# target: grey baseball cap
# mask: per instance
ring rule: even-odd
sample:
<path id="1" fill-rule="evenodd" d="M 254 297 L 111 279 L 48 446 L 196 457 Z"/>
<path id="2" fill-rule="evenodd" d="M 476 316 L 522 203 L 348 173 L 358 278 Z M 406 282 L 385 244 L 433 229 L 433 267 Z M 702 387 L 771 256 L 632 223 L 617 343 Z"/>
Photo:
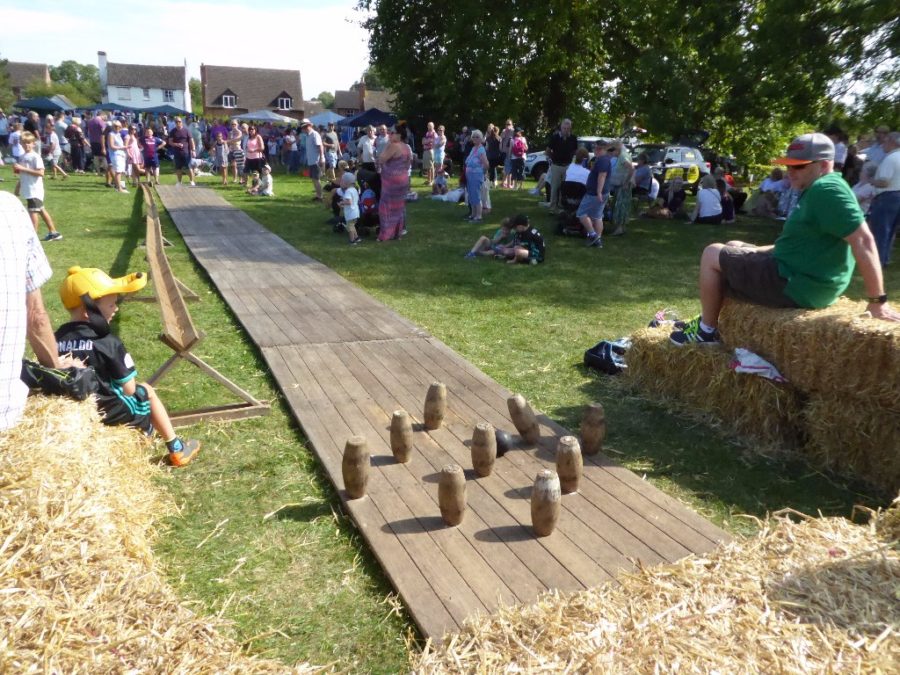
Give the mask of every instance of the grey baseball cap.
<path id="1" fill-rule="evenodd" d="M 792 165 L 802 165 L 817 161 L 834 160 L 834 145 L 829 137 L 821 133 L 809 133 L 794 138 L 788 147 L 785 156 L 774 160 L 775 164 Z"/>

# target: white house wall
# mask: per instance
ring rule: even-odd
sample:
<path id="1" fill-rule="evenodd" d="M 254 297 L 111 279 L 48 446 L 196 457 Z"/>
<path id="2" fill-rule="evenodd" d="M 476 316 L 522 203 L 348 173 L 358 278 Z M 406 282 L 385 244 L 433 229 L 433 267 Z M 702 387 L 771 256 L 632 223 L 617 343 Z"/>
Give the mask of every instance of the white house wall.
<path id="1" fill-rule="evenodd" d="M 169 104 L 182 109 L 189 109 L 185 105 L 185 90 L 173 90 L 173 101 L 164 100 L 164 90 L 160 88 L 149 88 L 149 98 L 144 98 L 143 88 L 137 87 L 128 87 L 128 97 L 122 97 L 121 93 L 124 88 L 112 84 L 108 88 L 104 103 L 118 103 L 136 108 L 143 108 Z"/>

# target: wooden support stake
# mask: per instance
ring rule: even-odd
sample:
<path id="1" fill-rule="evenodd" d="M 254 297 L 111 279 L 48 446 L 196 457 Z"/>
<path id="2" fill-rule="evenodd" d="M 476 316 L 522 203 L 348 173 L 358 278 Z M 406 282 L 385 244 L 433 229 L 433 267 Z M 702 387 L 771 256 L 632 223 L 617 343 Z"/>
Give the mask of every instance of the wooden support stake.
<path id="1" fill-rule="evenodd" d="M 432 430 L 440 428 L 446 413 L 447 393 L 445 384 L 439 382 L 435 382 L 430 385 L 426 396 L 424 408 L 424 416 L 423 420 L 425 429 Z"/>
<path id="2" fill-rule="evenodd" d="M 583 461 L 580 444 L 575 436 L 564 436 L 559 439 L 556 455 L 556 463 L 562 494 L 568 494 L 577 492 L 583 472 Z"/>
<path id="3" fill-rule="evenodd" d="M 536 417 L 531 407 L 523 396 L 516 394 L 508 399 L 508 407 L 511 419 L 523 440 L 528 444 L 532 445 L 536 444 L 540 436 L 540 432 Z"/>
<path id="4" fill-rule="evenodd" d="M 358 499 L 365 496 L 369 474 L 370 458 L 366 440 L 363 436 L 353 436 L 346 441 L 342 462 L 342 472 L 345 489 L 350 499 Z"/>
<path id="5" fill-rule="evenodd" d="M 548 536 L 553 532 L 559 519 L 561 504 L 561 489 L 559 479 L 556 473 L 550 470 L 543 470 L 536 475 L 531 497 L 531 511 L 533 530 L 537 536 Z"/>
<path id="6" fill-rule="evenodd" d="M 458 525 L 462 522 L 465 512 L 467 503 L 466 482 L 464 473 L 460 465 L 452 464 L 443 467 L 440 476 L 438 488 L 438 501 L 442 518 L 447 525 L 452 526 Z"/>
<path id="7" fill-rule="evenodd" d="M 397 462 L 402 463 L 407 463 L 410 459 L 411 452 L 413 447 L 413 434 L 411 420 L 408 414 L 405 410 L 398 410 L 393 412 L 390 433 L 390 440 L 392 452 Z"/>
<path id="8" fill-rule="evenodd" d="M 582 449 L 585 455 L 594 455 L 602 451 L 603 443 L 607 431 L 606 426 L 605 413 L 602 404 L 595 402 L 586 406 L 583 416 L 581 427 Z"/>
<path id="9" fill-rule="evenodd" d="M 497 447 L 495 431 L 492 425 L 486 422 L 481 422 L 476 424 L 473 433 L 471 449 L 472 464 L 475 471 L 478 476 L 485 477 L 491 474 L 497 455 Z"/>

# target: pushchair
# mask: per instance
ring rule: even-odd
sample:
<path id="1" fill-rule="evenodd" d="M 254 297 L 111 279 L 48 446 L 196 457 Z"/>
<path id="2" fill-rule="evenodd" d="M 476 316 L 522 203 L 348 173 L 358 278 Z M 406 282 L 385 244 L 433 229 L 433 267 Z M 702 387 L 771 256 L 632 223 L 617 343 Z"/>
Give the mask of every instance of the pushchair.
<path id="1" fill-rule="evenodd" d="M 564 181 L 561 186 L 561 205 L 562 209 L 558 217 L 557 233 L 564 236 L 580 236 L 584 234 L 581 224 L 576 216 L 577 211 L 582 199 L 586 193 L 586 186 L 580 182 L 572 181 Z"/>

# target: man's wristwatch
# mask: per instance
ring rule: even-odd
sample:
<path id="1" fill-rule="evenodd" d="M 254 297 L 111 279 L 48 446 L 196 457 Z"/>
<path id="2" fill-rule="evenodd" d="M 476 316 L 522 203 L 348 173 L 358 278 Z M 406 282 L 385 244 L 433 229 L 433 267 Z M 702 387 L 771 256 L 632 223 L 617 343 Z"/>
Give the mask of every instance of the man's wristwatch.
<path id="1" fill-rule="evenodd" d="M 876 297 L 868 297 L 867 299 L 870 304 L 884 304 L 887 302 L 888 298 L 887 294 L 883 294 Z"/>

